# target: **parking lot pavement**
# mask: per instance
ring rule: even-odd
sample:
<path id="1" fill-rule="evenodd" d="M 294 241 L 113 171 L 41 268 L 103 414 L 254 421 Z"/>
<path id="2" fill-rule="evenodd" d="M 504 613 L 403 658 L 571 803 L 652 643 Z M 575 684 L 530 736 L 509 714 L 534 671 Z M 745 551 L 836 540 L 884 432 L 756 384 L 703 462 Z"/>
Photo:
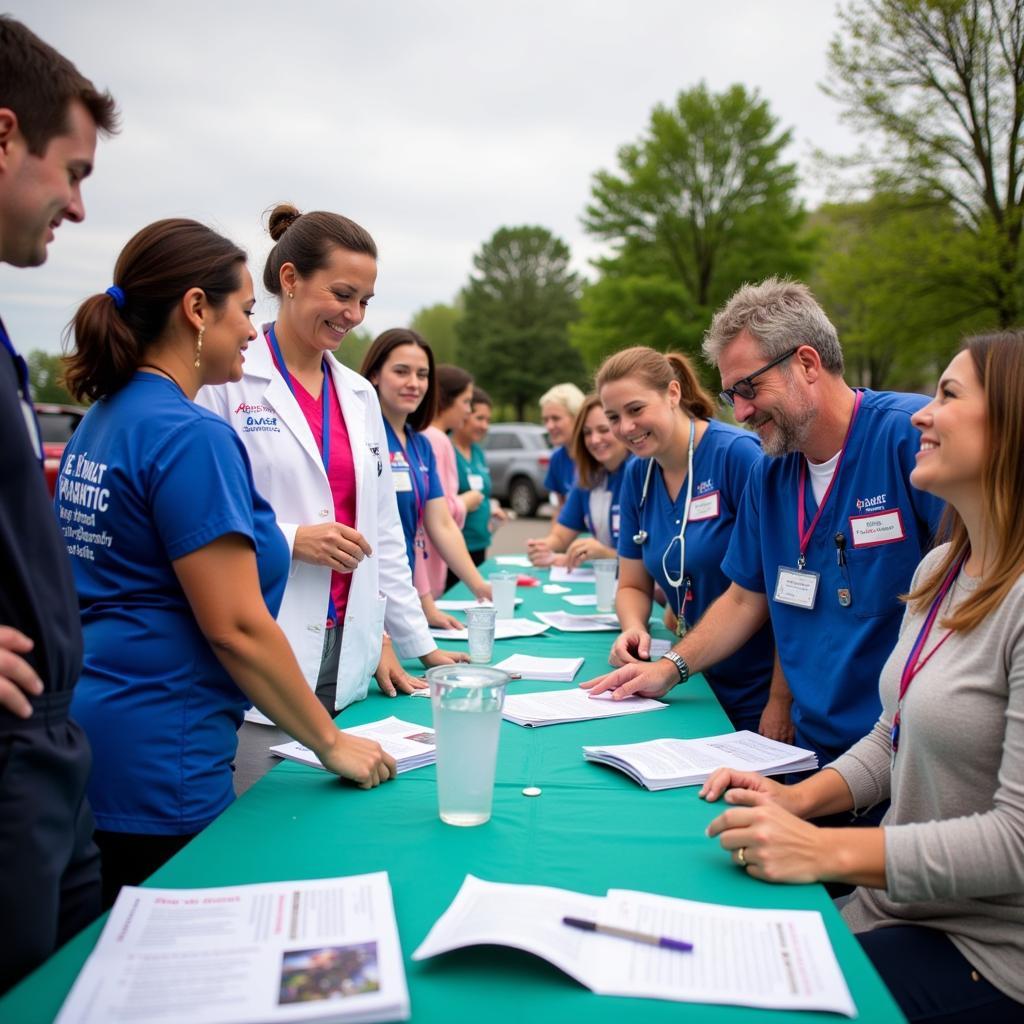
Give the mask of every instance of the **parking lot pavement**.
<path id="1" fill-rule="evenodd" d="M 493 535 L 492 543 L 488 550 L 489 556 L 508 554 L 524 554 L 526 549 L 526 539 L 531 538 L 540 538 L 546 536 L 550 529 L 550 506 L 544 504 L 539 510 L 539 517 L 516 519 L 505 524 Z"/>

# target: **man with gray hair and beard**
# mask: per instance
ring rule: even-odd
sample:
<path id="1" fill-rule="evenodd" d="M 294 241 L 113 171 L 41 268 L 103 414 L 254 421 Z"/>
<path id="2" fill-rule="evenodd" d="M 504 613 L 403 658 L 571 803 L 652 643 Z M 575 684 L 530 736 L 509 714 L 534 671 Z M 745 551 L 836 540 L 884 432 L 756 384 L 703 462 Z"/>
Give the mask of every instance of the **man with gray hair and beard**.
<path id="1" fill-rule="evenodd" d="M 593 694 L 612 689 L 617 699 L 636 693 L 656 698 L 739 649 L 770 616 L 778 649 L 772 701 L 791 706 L 796 742 L 815 751 L 822 765 L 836 758 L 872 729 L 880 712 L 878 673 L 895 644 L 904 610 L 898 596 L 908 590 L 916 565 L 930 547 L 943 505 L 935 498 L 912 488 L 909 479 L 921 438 L 910 417 L 929 400 L 923 396 L 853 389 L 843 379 L 843 357 L 835 328 L 804 284 L 772 278 L 740 289 L 714 317 L 703 346 L 706 359 L 718 366 L 723 387 L 720 399 L 757 432 L 767 457 L 752 470 L 722 569 L 733 582 L 697 625 L 662 660 L 627 664 L 611 674 L 584 684 Z"/>

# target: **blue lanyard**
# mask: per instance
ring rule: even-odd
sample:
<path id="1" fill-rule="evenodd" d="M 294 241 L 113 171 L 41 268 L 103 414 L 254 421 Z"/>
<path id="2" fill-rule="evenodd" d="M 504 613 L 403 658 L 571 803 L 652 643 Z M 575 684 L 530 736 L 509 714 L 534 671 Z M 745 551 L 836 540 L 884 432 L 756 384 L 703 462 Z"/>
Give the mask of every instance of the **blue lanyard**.
<path id="1" fill-rule="evenodd" d="M 321 400 L 322 412 L 322 427 L 321 454 L 325 473 L 329 473 L 330 450 L 330 375 L 324 358 L 321 364 L 324 377 Z M 276 363 L 291 393 L 295 396 L 295 392 L 290 373 L 285 362 L 275 334 L 274 324 L 270 324 L 266 335 Z"/>
<path id="2" fill-rule="evenodd" d="M 422 489 L 423 483 L 418 481 L 418 475 L 409 454 L 415 455 L 419 462 L 423 465 L 423 461 L 416 447 L 416 433 L 408 430 L 408 452 L 402 444 L 390 423 L 385 418 L 385 426 L 388 433 L 395 441 L 406 460 L 409 470 L 413 490 L 416 513 L 416 526 L 418 530 L 421 526 L 423 521 L 423 514 L 425 503 L 425 497 Z"/>
<path id="3" fill-rule="evenodd" d="M 14 347 L 4 324 L 0 319 L 0 342 L 10 355 L 18 378 L 18 386 L 20 393 L 27 428 L 34 429 L 35 437 L 35 449 L 40 466 L 44 464 L 44 457 L 41 432 L 32 399 L 29 371 L 27 363 Z"/>

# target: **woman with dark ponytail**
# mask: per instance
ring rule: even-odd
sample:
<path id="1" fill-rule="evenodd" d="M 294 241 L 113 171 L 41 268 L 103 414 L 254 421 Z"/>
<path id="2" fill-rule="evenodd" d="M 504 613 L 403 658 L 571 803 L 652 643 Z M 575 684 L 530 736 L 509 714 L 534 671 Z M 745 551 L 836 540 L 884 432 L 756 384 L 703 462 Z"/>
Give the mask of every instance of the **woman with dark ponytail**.
<path id="1" fill-rule="evenodd" d="M 66 381 L 74 396 L 95 401 L 66 449 L 57 482 L 56 509 L 73 564 L 85 640 L 85 665 L 73 702 L 73 714 L 89 735 L 95 757 L 89 795 L 97 820 L 105 899 L 109 905 L 122 884 L 138 884 L 219 814 L 233 800 L 231 763 L 244 710 L 251 702 L 317 753 L 327 768 L 368 788 L 393 776 L 395 764 L 377 745 L 340 733 L 306 686 L 287 641 L 273 620 L 288 572 L 288 551 L 269 506 L 256 491 L 245 449 L 224 422 L 192 401 L 201 386 L 240 379 L 245 350 L 256 335 L 250 320 L 255 298 L 243 251 L 198 222 L 176 219 L 156 222 L 133 237 L 117 260 L 112 287 L 84 302 L 73 320 L 74 352 L 67 358 Z"/>

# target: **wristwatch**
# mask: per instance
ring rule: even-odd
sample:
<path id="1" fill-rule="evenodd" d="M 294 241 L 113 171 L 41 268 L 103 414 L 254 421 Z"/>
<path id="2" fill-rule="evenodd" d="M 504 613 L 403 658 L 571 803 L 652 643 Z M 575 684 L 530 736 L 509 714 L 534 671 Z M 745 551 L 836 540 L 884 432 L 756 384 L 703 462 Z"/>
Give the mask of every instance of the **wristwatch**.
<path id="1" fill-rule="evenodd" d="M 670 661 L 675 667 L 679 675 L 678 683 L 685 683 L 688 679 L 690 675 L 690 669 L 686 662 L 675 650 L 670 650 L 661 656 L 661 659 Z"/>

